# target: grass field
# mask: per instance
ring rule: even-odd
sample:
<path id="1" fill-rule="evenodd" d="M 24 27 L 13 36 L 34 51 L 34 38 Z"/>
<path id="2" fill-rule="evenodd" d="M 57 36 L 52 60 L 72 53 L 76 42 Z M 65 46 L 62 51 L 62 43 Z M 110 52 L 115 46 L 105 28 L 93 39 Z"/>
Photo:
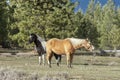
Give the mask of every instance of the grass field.
<path id="1" fill-rule="evenodd" d="M 66 56 L 63 56 L 62 58 L 62 62 L 58 68 L 57 66 L 54 57 L 52 59 L 52 68 L 49 68 L 47 64 L 45 66 L 43 65 L 39 65 L 38 62 L 38 56 L 19 56 L 14 55 L 10 56 L 0 56 L 0 68 L 5 68 L 14 69 L 19 71 L 19 70 L 29 74 L 33 73 L 37 74 L 42 77 L 46 75 L 52 76 L 56 76 L 56 75 L 61 73 L 62 74 L 67 74 L 68 77 L 69 75 L 69 79 L 66 80 L 119 80 L 120 78 L 120 58 L 115 57 L 111 57 L 95 56 L 97 57 L 89 56 L 81 56 L 75 55 L 73 61 L 73 68 L 67 68 L 66 63 Z M 61 80 L 60 78 L 59 80 Z"/>

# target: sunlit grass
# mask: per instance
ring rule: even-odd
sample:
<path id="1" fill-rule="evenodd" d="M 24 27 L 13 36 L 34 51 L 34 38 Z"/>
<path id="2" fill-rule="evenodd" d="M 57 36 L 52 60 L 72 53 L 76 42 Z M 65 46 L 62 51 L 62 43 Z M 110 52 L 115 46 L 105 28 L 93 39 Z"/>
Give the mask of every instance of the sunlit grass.
<path id="1" fill-rule="evenodd" d="M 53 56 L 52 63 L 52 68 L 49 68 L 47 64 L 43 65 L 39 65 L 38 62 L 38 56 L 0 56 L 0 67 L 3 68 L 9 68 L 19 70 L 21 70 L 27 73 L 36 73 L 40 75 L 41 76 L 47 75 L 51 75 L 53 76 L 58 73 L 67 73 L 70 77 L 70 79 L 75 79 L 75 78 L 79 80 L 79 79 L 82 80 L 119 80 L 120 78 L 120 58 L 114 57 L 107 57 L 95 56 L 97 57 L 89 56 L 79 56 L 75 55 L 73 61 L 73 65 L 72 63 L 73 68 L 71 69 L 72 68 L 67 68 L 66 63 L 66 58 L 64 55 L 62 58 L 62 62 L 59 67 L 56 64 L 56 62 Z"/>

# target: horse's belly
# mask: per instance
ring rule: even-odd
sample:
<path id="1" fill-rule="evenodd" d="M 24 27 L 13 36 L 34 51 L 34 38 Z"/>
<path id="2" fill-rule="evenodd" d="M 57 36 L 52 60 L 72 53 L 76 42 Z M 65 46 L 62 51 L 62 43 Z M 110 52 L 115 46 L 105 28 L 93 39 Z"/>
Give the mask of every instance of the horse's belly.
<path id="1" fill-rule="evenodd" d="M 57 54 L 62 55 L 66 54 L 65 53 L 64 48 L 63 50 L 57 49 L 53 49 L 52 51 Z"/>

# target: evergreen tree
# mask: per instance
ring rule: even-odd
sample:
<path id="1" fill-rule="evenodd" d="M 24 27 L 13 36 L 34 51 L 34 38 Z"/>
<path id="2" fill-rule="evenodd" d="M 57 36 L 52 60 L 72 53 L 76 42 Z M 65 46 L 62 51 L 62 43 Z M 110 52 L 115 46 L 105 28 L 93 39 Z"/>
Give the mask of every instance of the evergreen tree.
<path id="1" fill-rule="evenodd" d="M 55 1 L 53 0 L 35 0 L 31 1 L 27 0 L 26 1 L 22 0 L 18 0 L 16 1 L 12 0 L 10 3 L 11 8 L 12 7 L 15 6 L 14 11 L 14 12 L 13 16 L 16 21 L 12 23 L 10 29 L 11 29 L 10 38 L 11 38 L 13 42 L 18 43 L 18 46 L 26 47 L 27 45 L 27 41 L 30 33 L 34 33 L 38 34 L 46 39 L 53 38 L 53 37 L 62 38 L 68 37 L 75 34 L 71 31 L 74 31 L 72 23 L 73 20 L 74 10 L 75 5 L 68 0 Z"/>
<path id="2" fill-rule="evenodd" d="M 2 46 L 3 47 L 9 47 L 9 41 L 7 40 L 8 38 L 8 33 L 9 19 L 9 8 L 7 3 L 6 0 L 1 0 L 0 3 L 0 43 Z"/>
<path id="3" fill-rule="evenodd" d="M 114 22 L 115 20 L 116 15 L 115 14 L 115 8 L 114 4 L 112 0 L 108 0 L 107 4 L 103 6 L 103 16 L 102 23 L 100 27 L 101 33 L 100 32 L 101 36 L 100 39 L 101 43 L 100 46 L 107 49 L 108 48 L 109 48 L 113 45 L 111 44 L 110 44 L 112 40 L 112 39 L 109 38 L 112 36 L 110 33 L 115 26 Z"/>
<path id="4" fill-rule="evenodd" d="M 85 35 L 88 36 L 88 38 L 90 38 L 91 41 L 92 41 L 92 43 L 97 47 L 98 47 L 98 37 L 99 37 L 99 34 L 97 30 L 97 27 L 96 28 L 95 21 L 94 20 L 95 20 L 94 11 L 95 11 L 95 7 L 94 4 L 95 4 L 95 1 L 93 0 L 91 0 L 88 6 L 85 16 L 84 17 L 83 20 L 84 20 L 83 26 L 82 29 L 85 29 L 85 31 L 83 30 L 83 33 L 84 33 L 84 37 Z M 85 27 L 83 28 L 83 27 Z M 86 33 L 85 33 L 86 32 Z"/>
<path id="5" fill-rule="evenodd" d="M 99 34 L 100 34 L 101 30 L 100 28 L 102 23 L 103 18 L 102 13 L 102 8 L 100 3 L 98 1 L 96 5 L 95 4 L 94 13 L 94 22 L 93 20 L 95 27 L 96 27 Z"/>

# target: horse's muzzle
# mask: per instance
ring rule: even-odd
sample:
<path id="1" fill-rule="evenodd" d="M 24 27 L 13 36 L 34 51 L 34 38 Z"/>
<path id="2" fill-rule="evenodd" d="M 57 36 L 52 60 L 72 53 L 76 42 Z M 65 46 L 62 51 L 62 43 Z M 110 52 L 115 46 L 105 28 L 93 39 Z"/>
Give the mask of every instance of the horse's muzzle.
<path id="1" fill-rule="evenodd" d="M 92 44 L 88 49 L 88 50 L 92 52 L 95 48 L 94 47 Z"/>

